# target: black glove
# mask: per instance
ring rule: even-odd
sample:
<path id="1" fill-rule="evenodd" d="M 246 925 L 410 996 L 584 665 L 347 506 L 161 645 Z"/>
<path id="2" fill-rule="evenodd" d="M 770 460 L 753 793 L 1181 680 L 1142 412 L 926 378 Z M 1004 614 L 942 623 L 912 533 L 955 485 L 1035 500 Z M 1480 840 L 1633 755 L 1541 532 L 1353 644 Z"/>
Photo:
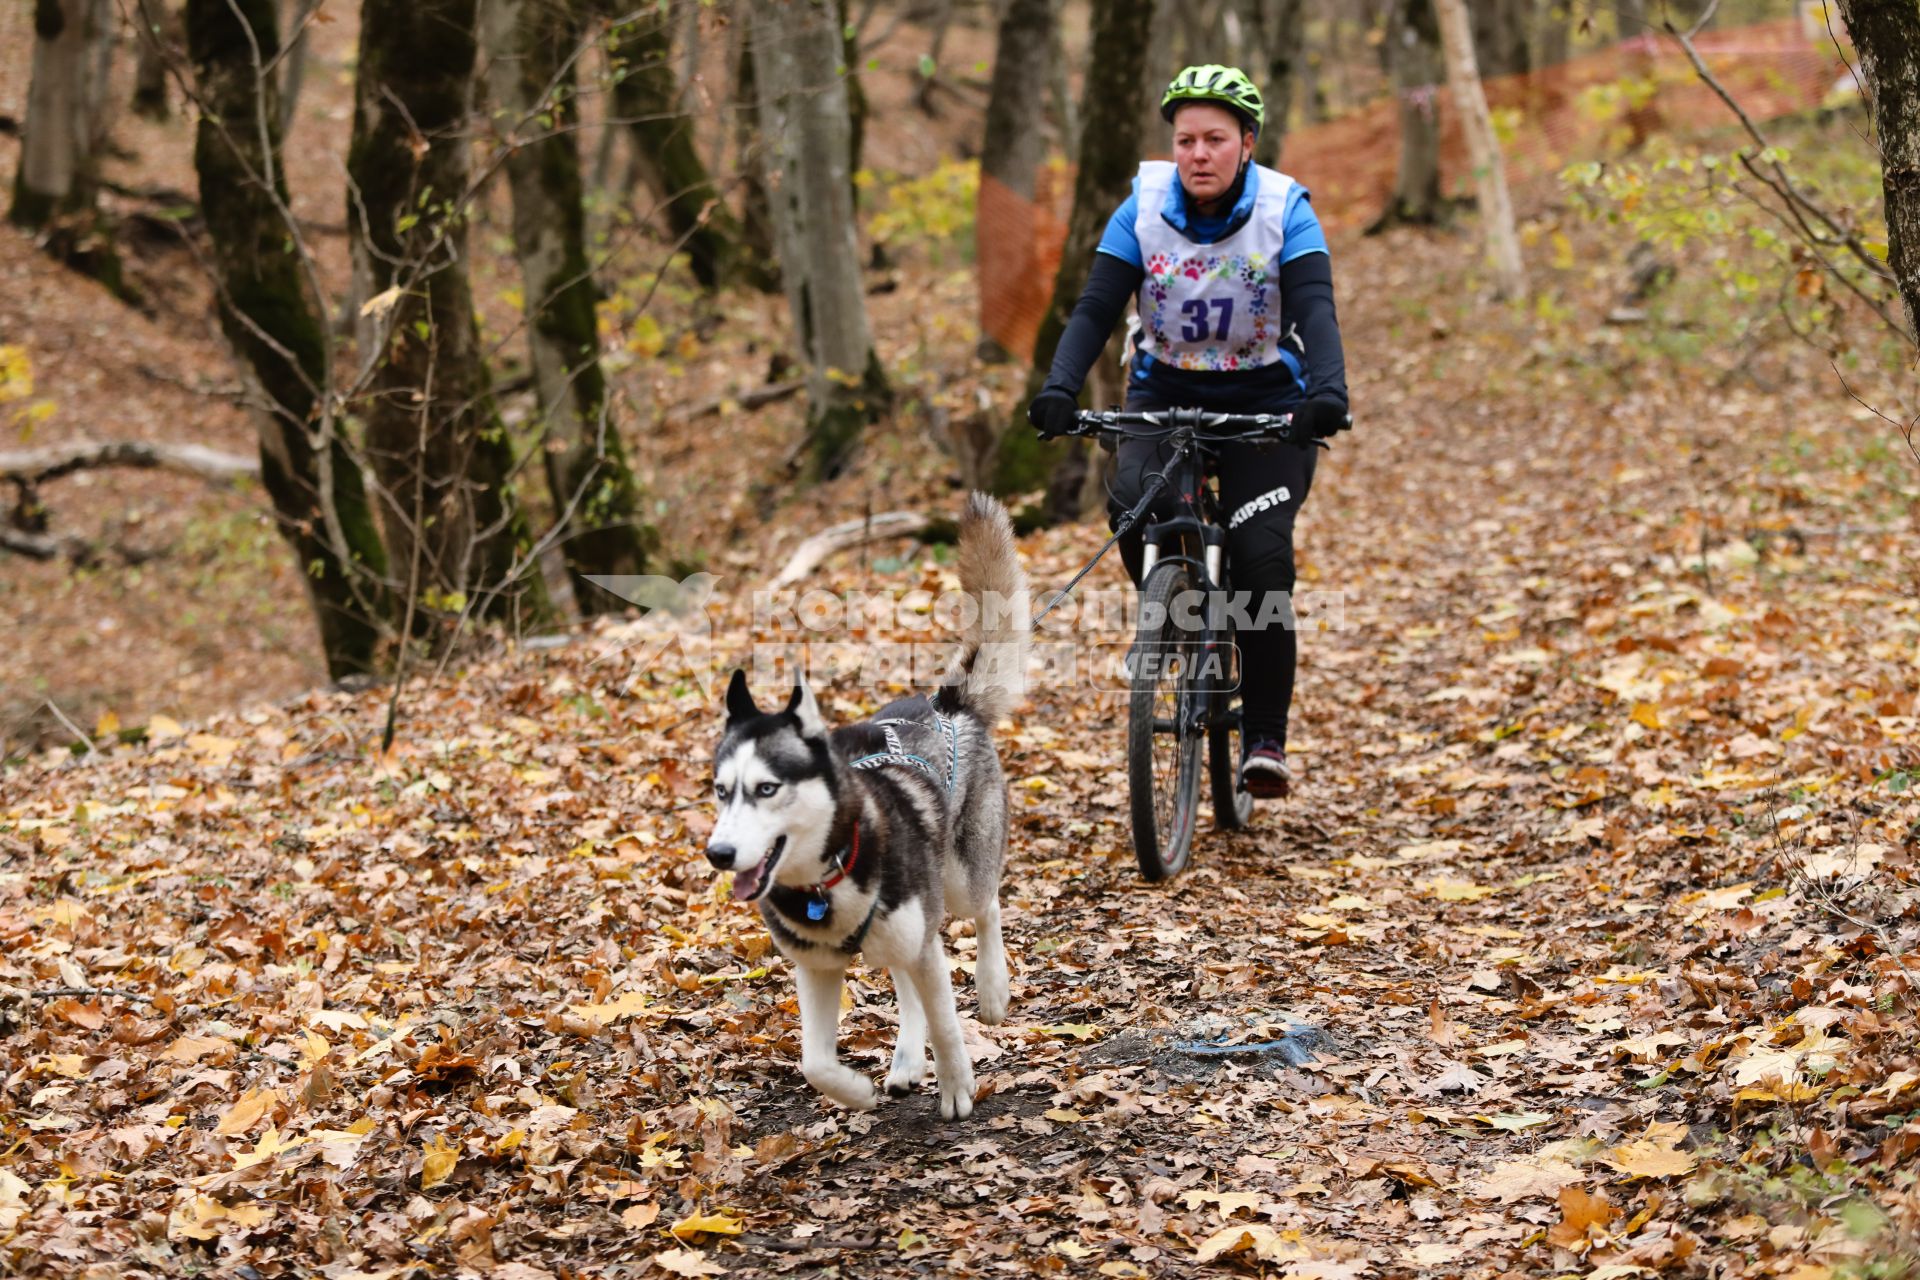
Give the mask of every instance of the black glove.
<path id="1" fill-rule="evenodd" d="M 1320 398 L 1307 401 L 1292 412 L 1295 427 L 1305 439 L 1322 440 L 1332 436 L 1337 432 L 1351 427 L 1352 421 L 1346 406 L 1332 399 Z"/>
<path id="2" fill-rule="evenodd" d="M 1070 433 L 1075 428 L 1078 405 L 1075 397 L 1058 388 L 1045 388 L 1035 397 L 1028 407 L 1028 419 L 1042 438 L 1052 438 Z"/>

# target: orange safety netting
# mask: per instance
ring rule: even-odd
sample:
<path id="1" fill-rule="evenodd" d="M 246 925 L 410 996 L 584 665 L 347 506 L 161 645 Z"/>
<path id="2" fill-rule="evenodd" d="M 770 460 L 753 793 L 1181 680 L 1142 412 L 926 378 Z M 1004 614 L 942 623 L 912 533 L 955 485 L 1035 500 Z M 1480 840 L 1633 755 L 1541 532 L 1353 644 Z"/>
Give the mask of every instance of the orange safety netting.
<path id="1" fill-rule="evenodd" d="M 1533 73 L 1487 79 L 1483 85 L 1503 143 L 1508 182 L 1516 189 L 1553 180 L 1570 163 L 1627 152 L 1654 134 L 1733 124 L 1733 114 L 1696 75 L 1677 42 L 1650 34 Z M 1027 202 L 1002 185 L 982 179 L 978 211 L 978 263 L 982 331 L 1018 357 L 1027 357 L 1049 300 L 1070 211 L 1071 181 L 1062 179 Z M 1693 41 L 1707 67 L 1756 123 L 1819 106 L 1836 88 L 1853 85 L 1852 77 L 1825 28 L 1799 17 L 1702 34 Z M 1282 167 L 1311 190 L 1318 217 L 1330 228 L 1364 227 L 1386 205 L 1394 190 L 1400 147 L 1398 102 L 1387 97 L 1336 120 L 1295 131 L 1286 137 Z M 1442 185 L 1448 194 L 1471 194 L 1474 185 L 1465 139 L 1442 86 L 1415 92 L 1410 99 L 1440 113 Z"/>

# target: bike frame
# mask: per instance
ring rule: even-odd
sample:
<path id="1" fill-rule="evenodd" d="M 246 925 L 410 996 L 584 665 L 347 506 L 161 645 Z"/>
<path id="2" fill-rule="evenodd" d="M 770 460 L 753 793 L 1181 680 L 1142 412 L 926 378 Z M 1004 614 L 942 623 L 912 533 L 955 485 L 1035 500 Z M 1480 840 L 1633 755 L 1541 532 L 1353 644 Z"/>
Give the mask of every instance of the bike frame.
<path id="1" fill-rule="evenodd" d="M 1206 653 L 1216 651 L 1224 629 L 1213 605 L 1224 590 L 1227 531 L 1220 521 L 1207 460 L 1217 457 L 1219 445 L 1226 443 L 1298 443 L 1292 429 L 1292 415 L 1230 415 L 1195 409 L 1176 409 L 1151 413 L 1080 413 L 1074 434 L 1110 433 L 1163 441 L 1172 458 L 1115 527 L 1115 541 L 1137 523 L 1170 484 L 1183 497 L 1188 511 L 1149 523 L 1143 531 L 1142 592 L 1152 572 L 1165 563 L 1186 563 L 1200 580 L 1209 600 L 1201 639 Z M 1240 712 L 1230 696 L 1208 696 L 1193 714 L 1195 730 L 1237 723 Z"/>

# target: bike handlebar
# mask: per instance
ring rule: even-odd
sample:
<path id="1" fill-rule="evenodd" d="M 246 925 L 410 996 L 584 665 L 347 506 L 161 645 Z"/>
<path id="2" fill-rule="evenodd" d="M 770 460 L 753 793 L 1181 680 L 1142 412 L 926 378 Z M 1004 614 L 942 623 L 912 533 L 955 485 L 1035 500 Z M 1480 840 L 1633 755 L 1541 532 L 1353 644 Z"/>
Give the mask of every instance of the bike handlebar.
<path id="1" fill-rule="evenodd" d="M 1211 439 L 1246 441 L 1267 440 L 1278 442 L 1304 443 L 1293 429 L 1293 414 L 1232 414 L 1193 409 L 1174 409 L 1157 412 L 1080 411 L 1075 414 L 1075 425 L 1070 435 L 1081 436 L 1110 431 L 1123 431 L 1129 427 L 1148 427 L 1163 431 L 1191 429 Z"/>

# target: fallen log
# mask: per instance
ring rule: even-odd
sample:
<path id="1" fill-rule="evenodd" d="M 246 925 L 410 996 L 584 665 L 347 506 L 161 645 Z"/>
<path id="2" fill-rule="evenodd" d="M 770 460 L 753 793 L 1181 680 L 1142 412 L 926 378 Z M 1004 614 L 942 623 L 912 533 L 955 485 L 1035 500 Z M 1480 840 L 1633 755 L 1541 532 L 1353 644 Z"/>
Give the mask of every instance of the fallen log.
<path id="1" fill-rule="evenodd" d="M 719 412 L 730 403 L 742 410 L 751 411 L 789 397 L 803 390 L 806 384 L 804 380 L 792 380 L 787 382 L 770 383 L 758 388 L 737 394 L 712 397 L 678 409 L 670 410 L 667 416 L 672 422 L 687 422 Z"/>
<path id="2" fill-rule="evenodd" d="M 806 577 L 830 556 L 844 550 L 876 541 L 904 537 L 926 537 L 933 540 L 952 541 L 958 533 L 954 521 L 905 511 L 882 513 L 837 524 L 809 537 L 798 546 L 772 584 L 775 589 L 792 586 Z"/>
<path id="3" fill-rule="evenodd" d="M 238 476 L 257 477 L 261 468 L 257 457 L 226 453 L 202 445 L 117 441 L 113 442 L 84 442 L 47 446 L 40 449 L 0 453 L 0 478 L 33 486 L 86 468 L 123 467 L 170 470 L 199 477 L 214 483 L 224 483 Z"/>

